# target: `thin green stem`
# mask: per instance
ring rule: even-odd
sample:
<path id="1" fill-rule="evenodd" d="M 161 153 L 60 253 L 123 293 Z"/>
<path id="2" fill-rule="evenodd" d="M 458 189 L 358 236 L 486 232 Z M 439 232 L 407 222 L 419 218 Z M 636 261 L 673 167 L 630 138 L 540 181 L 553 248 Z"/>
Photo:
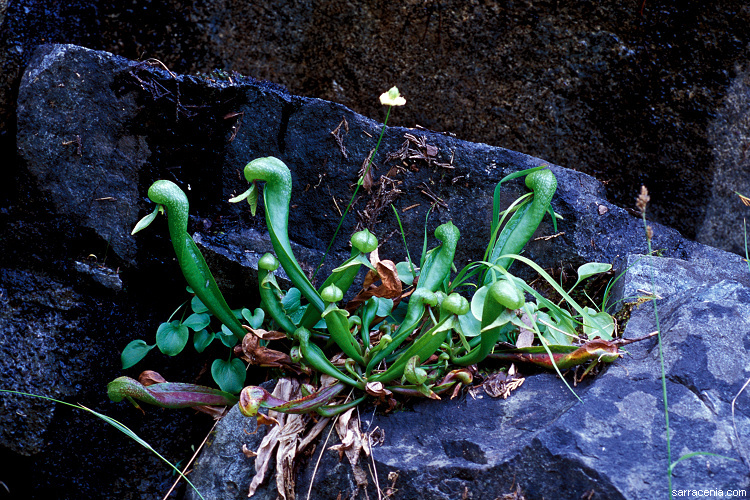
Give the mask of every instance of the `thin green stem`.
<path id="1" fill-rule="evenodd" d="M 115 419 L 79 404 L 73 404 L 46 396 L 18 391 L 0 389 L 0 393 L 6 393 L 38 398 L 47 400 L 77 409 L 86 411 L 97 417 L 121 432 L 151 452 L 168 465 L 193 488 L 200 498 L 204 499 L 200 492 L 186 476 L 174 465 L 168 460 L 160 454 L 146 442 L 125 425 Z"/>
<path id="2" fill-rule="evenodd" d="M 661 370 L 661 375 L 666 431 L 667 457 L 667 462 L 669 465 L 667 470 L 668 482 L 669 498 L 672 499 L 672 475 L 671 442 L 667 390 L 662 340 L 658 311 L 655 286 L 654 271 L 654 265 L 649 266 L 652 299 L 658 342 L 659 357 Z M 651 240 L 649 228 L 646 220 L 645 211 L 642 211 L 642 218 L 646 235 L 650 262 L 653 258 Z"/>
<path id="3" fill-rule="evenodd" d="M 358 180 L 356 188 L 339 222 L 332 238 L 328 245 L 324 254 L 316 268 L 313 274 L 313 280 L 322 267 L 324 262 L 334 243 L 346 217 L 351 209 L 359 189 L 362 185 L 364 179 L 368 173 L 373 163 L 373 160 L 376 155 L 385 132 L 387 123 L 392 107 L 393 106 L 388 106 L 386 117 L 382 127 L 380 135 L 376 144 L 376 147 L 369 159 L 368 163 L 362 176 Z"/>
<path id="4" fill-rule="evenodd" d="M 748 247 L 747 230 L 746 219 L 743 219 L 744 238 L 745 248 L 745 259 L 749 269 L 750 271 L 750 257 L 748 254 Z"/>

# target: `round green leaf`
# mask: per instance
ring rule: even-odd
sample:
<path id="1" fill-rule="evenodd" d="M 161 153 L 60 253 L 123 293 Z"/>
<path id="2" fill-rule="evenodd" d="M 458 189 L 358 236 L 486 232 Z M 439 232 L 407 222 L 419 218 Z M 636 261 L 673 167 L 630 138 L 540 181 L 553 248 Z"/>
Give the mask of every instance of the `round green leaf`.
<path id="1" fill-rule="evenodd" d="M 475 317 L 471 311 L 470 313 L 465 314 L 458 317 L 458 328 L 464 336 L 468 338 L 473 337 L 480 335 L 481 331 L 481 321 Z"/>
<path id="2" fill-rule="evenodd" d="M 225 345 L 230 348 L 234 347 L 238 341 L 237 337 L 233 334 L 229 328 L 222 324 L 221 331 L 216 334 L 216 335 L 222 342 Z"/>
<path id="3" fill-rule="evenodd" d="M 245 367 L 241 360 L 235 358 L 230 361 L 219 359 L 214 360 L 212 364 L 211 371 L 214 380 L 223 391 L 235 394 L 240 392 L 243 388 L 246 374 Z"/>
<path id="4" fill-rule="evenodd" d="M 169 323 L 162 323 L 157 330 L 156 339 L 156 344 L 161 352 L 169 356 L 174 356 L 180 353 L 184 348 L 187 343 L 189 336 L 189 332 L 187 327 L 182 325 L 180 321 L 175 320 Z"/>
<path id="5" fill-rule="evenodd" d="M 195 348 L 198 353 L 202 353 L 215 338 L 215 334 L 204 329 L 203 330 L 195 332 L 193 339 L 193 344 Z"/>
<path id="6" fill-rule="evenodd" d="M 265 313 L 263 309 L 259 308 L 255 309 L 254 313 L 249 310 L 250 309 L 243 308 L 241 312 L 243 317 L 248 323 L 251 328 L 255 329 L 259 329 L 262 325 L 263 321 L 265 317 Z"/>
<path id="7" fill-rule="evenodd" d="M 373 297 L 372 300 L 376 301 L 377 307 L 376 316 L 382 317 L 386 317 L 390 314 L 393 309 L 393 301 L 394 300 L 380 297 Z"/>
<path id="8" fill-rule="evenodd" d="M 205 329 L 210 323 L 210 315 L 203 313 L 199 314 L 195 313 L 189 316 L 186 320 L 182 322 L 183 325 L 191 329 L 195 332 Z"/>
<path id="9" fill-rule="evenodd" d="M 121 355 L 122 368 L 125 369 L 132 367 L 145 357 L 149 351 L 155 347 L 155 345 L 149 345 L 144 341 L 139 339 L 130 342 L 124 349 Z"/>
<path id="10" fill-rule="evenodd" d="M 416 272 L 417 269 L 416 266 L 411 266 L 409 262 L 404 261 L 396 264 L 396 268 L 398 275 L 399 280 L 408 285 L 411 285 L 413 282 L 415 277 L 412 268 Z"/>
<path id="11" fill-rule="evenodd" d="M 194 296 L 191 301 L 191 309 L 192 309 L 194 313 L 199 314 L 208 312 L 208 309 L 203 303 L 197 296 Z"/>
<path id="12" fill-rule="evenodd" d="M 483 286 L 477 290 L 472 298 L 471 303 L 471 312 L 477 320 L 481 321 L 483 312 L 483 308 L 486 296 L 489 290 L 489 286 Z"/>
<path id="13" fill-rule="evenodd" d="M 615 327 L 613 318 L 606 312 L 599 312 L 589 307 L 583 309 L 588 314 L 582 318 L 584 324 L 583 329 L 588 338 L 591 339 L 598 336 L 605 340 L 611 340 Z"/>
<path id="14" fill-rule="evenodd" d="M 293 287 L 288 290 L 281 301 L 284 309 L 289 316 L 294 313 L 300 308 L 301 300 L 301 293 L 299 289 Z"/>

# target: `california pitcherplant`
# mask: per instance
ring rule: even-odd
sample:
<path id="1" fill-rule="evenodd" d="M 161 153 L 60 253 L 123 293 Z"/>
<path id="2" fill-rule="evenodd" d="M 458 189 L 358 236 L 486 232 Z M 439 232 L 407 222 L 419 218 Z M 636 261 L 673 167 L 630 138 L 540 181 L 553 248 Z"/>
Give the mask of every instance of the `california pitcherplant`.
<path id="1" fill-rule="evenodd" d="M 275 254 L 266 254 L 259 261 L 260 308 L 253 314 L 243 309 L 248 325 L 239 323 L 244 314 L 230 310 L 194 242 L 187 233 L 187 197 L 173 182 L 160 180 L 149 189 L 149 196 L 158 208 L 137 225 L 136 231 L 148 225 L 158 213 L 166 208 L 171 237 L 178 261 L 195 297 L 191 317 L 165 323 L 164 328 L 179 332 L 179 344 L 186 345 L 189 327 L 202 339 L 211 314 L 222 323 L 227 346 L 243 340 L 236 348 L 249 363 L 287 368 L 321 386 L 302 399 L 291 401 L 277 400 L 261 387 L 244 387 L 239 396 L 240 410 L 247 416 L 256 416 L 261 406 L 283 412 L 333 414 L 354 406 L 369 396 L 391 401 L 394 394 L 439 398 L 438 394 L 456 390 L 472 382 L 473 366 L 488 358 L 530 361 L 557 371 L 584 363 L 612 362 L 620 355 L 616 343 L 611 342 L 615 325 L 608 313 L 579 305 L 555 280 L 531 260 L 519 255 L 547 213 L 554 217 L 550 204 L 558 183 L 550 168 L 539 167 L 512 174 L 497 184 L 490 238 L 484 258 L 465 267 L 450 279 L 460 231 L 450 221 L 435 228 L 435 237 L 441 244 L 427 252 L 425 245 L 419 262 L 393 262 L 379 257 L 377 238 L 366 229 L 351 236 L 351 255 L 315 288 L 295 257 L 288 235 L 289 211 L 292 194 L 292 173 L 280 159 L 269 157 L 252 160 L 243 171 L 250 188 L 231 202 L 247 199 L 254 215 L 262 183 L 266 223 Z M 134 398 L 167 407 L 169 390 L 160 391 L 157 384 L 146 388 L 125 376 L 109 384 L 112 399 Z M 561 307 L 507 271 L 516 260 L 530 266 L 548 281 L 568 307 Z M 502 182 L 523 175 L 530 192 L 501 213 L 499 195 Z M 184 385 L 175 388 L 176 406 L 194 406 L 198 386 Z M 611 265 L 592 263 L 579 267 L 577 285 L 587 277 L 610 270 Z M 281 266 L 294 285 L 284 292 L 274 276 Z M 332 400 L 346 389 L 354 395 L 345 404 L 332 404 Z M 238 386 L 214 375 L 224 391 L 239 392 Z M 287 353 L 268 348 L 269 342 L 280 340 L 286 343 Z M 244 369 L 244 364 L 236 358 L 217 362 Z M 367 270 L 363 283 L 354 286 L 361 269 Z M 334 382 L 323 387 L 320 376 L 328 376 Z M 344 305 L 343 297 L 354 296 Z M 186 397 L 191 404 L 178 401 Z"/>
<path id="2" fill-rule="evenodd" d="M 532 199 L 519 206 L 501 231 L 501 219 L 496 217 L 492 230 L 496 236 L 488 247 L 487 260 L 469 265 L 450 281 L 450 275 L 460 230 L 450 222 L 440 225 L 434 232 L 441 245 L 424 253 L 420 265 L 379 260 L 376 237 L 366 230 L 353 234 L 351 256 L 331 273 L 318 289 L 312 285 L 293 254 L 287 231 L 292 182 L 288 168 L 277 158 L 261 158 L 248 163 L 243 173 L 252 186 L 247 195 L 257 191 L 256 182 L 266 182 L 263 193 L 267 225 L 276 256 L 266 253 L 259 262 L 261 308 L 271 321 L 268 328 L 281 330 L 294 344 L 291 359 L 300 362 L 300 372 L 326 374 L 338 382 L 300 400 L 290 402 L 274 400 L 262 387 L 247 387 L 240 393 L 240 406 L 245 415 L 255 415 L 261 406 L 279 411 L 333 413 L 352 406 L 369 395 L 384 397 L 394 393 L 437 398 L 439 394 L 472 381 L 472 371 L 466 368 L 489 357 L 536 361 L 551 368 L 564 368 L 588 362 L 615 360 L 619 352 L 610 342 L 613 324 L 607 314 L 579 307 L 562 288 L 559 292 L 579 314 L 575 316 L 551 302 L 505 269 L 518 259 L 546 275 L 542 269 L 518 254 L 544 217 L 557 184 L 551 170 L 542 167 L 526 172 L 526 185 L 532 189 Z M 152 200 L 166 207 L 169 219 L 176 211 L 179 224 L 169 221 L 172 238 L 189 250 L 178 259 L 195 294 L 216 318 L 227 318 L 233 333 L 238 320 L 212 285 L 213 279 L 183 228 L 183 193 L 170 181 L 157 181 L 148 192 Z M 165 406 L 170 404 L 143 393 L 135 381 L 122 377 L 109 385 L 113 398 L 126 396 Z M 344 309 L 338 306 L 363 267 L 369 269 L 361 290 Z M 328 405 L 329 401 L 348 386 L 360 394 L 348 405 Z M 296 287 L 282 292 L 273 274 L 281 265 Z M 578 280 L 609 269 L 608 265 L 582 266 Z M 267 332 L 254 325 L 238 332 L 263 340 Z M 458 287 L 475 289 L 470 300 L 454 290 Z M 581 345 L 579 329 L 591 340 L 599 336 L 598 342 Z M 193 386 L 184 385 L 174 394 L 195 393 Z M 468 279 L 481 274 L 483 278 L 477 286 Z M 194 397 L 185 402 L 171 407 L 195 405 Z M 540 347 L 530 346 L 534 336 L 542 343 Z M 497 351 L 498 342 L 505 343 L 505 350 Z M 267 349 L 256 341 L 254 349 Z M 528 303 L 524 292 L 534 297 Z M 559 287 L 549 275 L 552 286 Z"/>

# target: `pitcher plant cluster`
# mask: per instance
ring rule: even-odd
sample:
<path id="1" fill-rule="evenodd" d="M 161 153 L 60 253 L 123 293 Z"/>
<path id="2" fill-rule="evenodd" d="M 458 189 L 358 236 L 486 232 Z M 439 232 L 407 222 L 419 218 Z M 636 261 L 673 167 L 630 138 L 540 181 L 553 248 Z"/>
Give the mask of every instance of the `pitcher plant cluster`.
<path id="1" fill-rule="evenodd" d="M 190 316 L 162 323 L 157 332 L 155 345 L 135 340 L 122 352 L 123 367 L 134 366 L 154 345 L 167 355 L 177 355 L 187 344 L 192 330 L 194 347 L 200 352 L 217 338 L 238 355 L 213 361 L 211 373 L 221 390 L 190 384 L 156 383 L 148 385 L 124 376 L 109 383 L 108 390 L 112 400 L 135 399 L 168 408 L 238 403 L 245 416 L 259 416 L 260 407 L 291 413 L 337 414 L 369 398 L 391 401 L 398 395 L 437 398 L 443 393 L 453 394 L 472 383 L 476 365 L 487 359 L 523 361 L 558 370 L 582 364 L 614 361 L 620 354 L 613 340 L 614 319 L 601 309 L 580 306 L 569 293 L 588 277 L 611 270 L 610 264 L 590 263 L 579 267 L 576 285 L 567 291 L 534 262 L 520 254 L 547 213 L 556 221 L 550 204 L 558 184 L 550 168 L 539 167 L 511 174 L 496 185 L 488 244 L 482 260 L 473 262 L 454 274 L 454 259 L 460 236 L 458 228 L 449 221 L 433 230 L 439 245 L 428 250 L 426 234 L 420 258 L 396 263 L 379 256 L 377 238 L 366 229 L 351 236 L 351 256 L 336 267 L 320 286 L 314 286 L 295 257 L 287 232 L 293 181 L 288 167 L 278 158 L 268 157 L 252 160 L 243 171 L 250 188 L 231 202 L 247 201 L 254 216 L 260 198 L 264 202 L 266 224 L 275 254 L 267 253 L 259 261 L 260 308 L 232 310 L 224 299 L 201 253 L 187 231 L 189 205 L 185 193 L 172 181 L 157 180 L 147 192 L 157 209 L 136 225 L 135 232 L 148 226 L 160 212 L 166 212 L 170 236 L 178 262 L 191 291 Z M 276 399 L 260 386 L 244 387 L 246 363 L 282 369 L 310 381 L 308 395 L 292 402 Z M 557 304 L 508 271 L 515 262 L 530 266 L 563 298 Z M 529 192 L 502 212 L 499 200 L 503 182 L 523 175 Z M 395 87 L 380 98 L 388 106 L 404 104 Z M 286 291 L 279 286 L 276 274 L 281 267 L 294 285 Z M 208 329 L 213 323 L 221 326 L 215 333 Z"/>

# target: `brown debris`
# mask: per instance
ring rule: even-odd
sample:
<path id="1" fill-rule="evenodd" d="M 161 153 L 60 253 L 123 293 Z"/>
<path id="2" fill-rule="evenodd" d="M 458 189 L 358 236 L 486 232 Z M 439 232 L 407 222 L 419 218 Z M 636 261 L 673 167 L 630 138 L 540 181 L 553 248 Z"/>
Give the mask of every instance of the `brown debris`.
<path id="1" fill-rule="evenodd" d="M 518 376 L 516 370 L 515 365 L 512 364 L 507 372 L 500 371 L 490 376 L 483 382 L 482 387 L 485 393 L 494 398 L 501 397 L 506 400 L 512 391 L 520 387 L 524 383 L 525 378 Z"/>
<path id="2" fill-rule="evenodd" d="M 349 131 L 348 123 L 345 117 L 342 117 L 342 120 L 336 128 L 332 131 L 330 133 L 335 139 L 340 150 L 345 159 L 348 159 L 348 154 L 346 148 L 343 143 L 343 136 L 347 135 Z M 343 125 L 345 132 L 343 135 L 341 131 Z"/>

